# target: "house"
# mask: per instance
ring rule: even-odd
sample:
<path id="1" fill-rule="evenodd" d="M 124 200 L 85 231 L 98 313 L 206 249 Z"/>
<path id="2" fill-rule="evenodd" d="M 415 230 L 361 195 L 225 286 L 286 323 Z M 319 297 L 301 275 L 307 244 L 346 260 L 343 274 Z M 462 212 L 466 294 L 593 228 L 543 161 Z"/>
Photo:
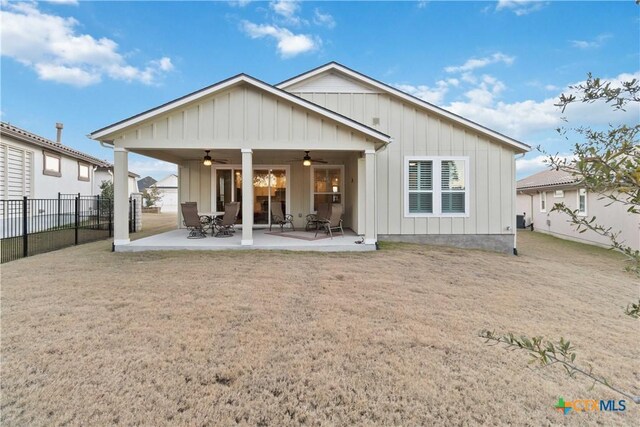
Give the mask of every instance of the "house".
<path id="1" fill-rule="evenodd" d="M 61 144 L 61 132 L 63 127 L 61 123 L 56 124 L 57 131 L 57 141 L 55 142 L 5 122 L 0 122 L 0 200 L 9 199 L 18 199 L 25 196 L 38 199 L 49 199 L 58 198 L 58 193 L 69 194 L 96 195 L 96 168 L 109 167 L 109 163 Z"/>
<path id="2" fill-rule="evenodd" d="M 149 188 L 157 188 L 160 199 L 154 205 L 161 208 L 161 212 L 165 213 L 170 212 L 178 212 L 178 176 L 174 174 L 171 174 L 166 177 L 149 186 Z"/>
<path id="3" fill-rule="evenodd" d="M 146 177 L 138 180 L 137 184 L 138 192 L 142 192 L 146 189 L 153 184 L 155 184 L 157 181 L 153 178 L 150 175 Z"/>
<path id="4" fill-rule="evenodd" d="M 100 194 L 101 192 L 100 187 L 103 181 L 113 182 L 113 165 L 109 164 L 107 165 L 99 166 L 95 169 L 94 176 L 94 194 Z M 138 188 L 136 180 L 139 176 L 139 175 L 129 171 L 128 174 L 128 195 L 138 192 Z"/>
<path id="5" fill-rule="evenodd" d="M 462 246 L 512 252 L 515 247 L 516 207 L 515 155 L 530 151 L 528 145 L 426 102 L 338 63 L 332 62 L 274 85 L 244 74 L 240 74 L 95 131 L 89 135 L 92 139 L 114 146 L 116 207 L 115 249 L 120 250 L 130 243 L 126 225 L 126 174 L 129 151 L 178 165 L 178 202 L 195 201 L 201 210 L 218 211 L 228 201 L 241 201 L 242 245 L 253 246 L 253 230 L 269 226 L 268 207 L 272 202 L 280 203 L 284 212 L 293 215 L 295 227 L 303 227 L 306 215 L 317 210 L 319 203 L 341 203 L 344 214 L 344 225 L 364 237 L 364 246 L 371 248 L 379 241 L 403 241 Z"/>
<path id="6" fill-rule="evenodd" d="M 602 246 L 610 246 L 610 239 L 600 235 L 590 230 L 581 233 L 571 224 L 568 216 L 561 212 L 551 212 L 555 203 L 564 203 L 570 210 L 578 210 L 578 214 L 590 218 L 596 216 L 596 222 L 606 227 L 612 227 L 612 231 L 621 233 L 617 238 L 633 249 L 640 250 L 640 216 L 627 212 L 627 207 L 619 203 L 610 204 L 611 200 L 600 194 L 587 191 L 581 184 L 581 179 L 568 172 L 553 169 L 543 171 L 517 181 L 517 211 L 519 215 L 523 215 L 527 225 L 532 224 L 535 231 L 551 234 L 557 237 Z"/>

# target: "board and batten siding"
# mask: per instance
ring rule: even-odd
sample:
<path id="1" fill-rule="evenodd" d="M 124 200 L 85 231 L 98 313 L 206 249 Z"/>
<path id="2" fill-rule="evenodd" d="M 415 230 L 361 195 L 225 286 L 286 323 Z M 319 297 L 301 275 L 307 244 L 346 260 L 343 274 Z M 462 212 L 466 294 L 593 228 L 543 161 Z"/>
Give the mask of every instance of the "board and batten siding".
<path id="1" fill-rule="evenodd" d="M 160 116 L 148 120 L 122 133 L 114 135 L 116 145 L 129 148 L 151 149 L 210 148 L 223 149 L 247 148 L 258 149 L 319 149 L 338 150 L 369 149 L 372 145 L 364 135 L 318 114 L 247 85 L 240 85 L 198 100 Z"/>
<path id="2" fill-rule="evenodd" d="M 291 90 L 293 94 L 337 112 L 392 136 L 395 141 L 385 149 L 378 151 L 376 158 L 377 192 L 376 196 L 377 216 L 377 233 L 382 235 L 413 234 L 515 234 L 515 161 L 513 149 L 501 143 L 413 105 L 404 102 L 385 93 L 309 92 L 306 86 L 303 91 Z M 406 156 L 468 156 L 470 172 L 469 193 L 469 217 L 416 217 L 408 218 L 404 216 L 404 160 Z"/>

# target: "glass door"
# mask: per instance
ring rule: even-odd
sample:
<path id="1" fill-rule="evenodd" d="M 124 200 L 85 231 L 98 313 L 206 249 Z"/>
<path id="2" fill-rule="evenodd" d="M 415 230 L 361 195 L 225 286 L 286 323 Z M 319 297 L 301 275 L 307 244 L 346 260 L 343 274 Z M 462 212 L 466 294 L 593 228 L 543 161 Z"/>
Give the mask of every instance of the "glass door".
<path id="1" fill-rule="evenodd" d="M 287 168 L 283 167 L 279 168 L 257 167 L 253 172 L 253 189 L 254 195 L 252 200 L 254 220 L 254 225 L 263 226 L 270 226 L 271 219 L 272 205 L 276 203 L 280 205 L 283 214 L 287 212 Z M 242 172 L 240 167 L 230 167 L 226 168 L 215 168 L 213 178 L 215 183 L 214 188 L 215 211 L 224 211 L 224 205 L 229 202 L 236 201 L 243 203 L 242 190 Z M 238 223 L 242 224 L 242 208 L 238 217 Z"/>

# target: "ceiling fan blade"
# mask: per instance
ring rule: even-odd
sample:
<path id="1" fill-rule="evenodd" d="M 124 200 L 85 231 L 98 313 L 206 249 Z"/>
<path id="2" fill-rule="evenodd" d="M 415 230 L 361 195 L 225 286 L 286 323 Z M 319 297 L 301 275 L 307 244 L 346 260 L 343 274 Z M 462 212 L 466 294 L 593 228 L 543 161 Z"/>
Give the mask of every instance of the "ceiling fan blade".
<path id="1" fill-rule="evenodd" d="M 224 159 L 212 159 L 212 162 L 218 164 L 227 164 L 228 162 L 228 160 Z"/>
<path id="2" fill-rule="evenodd" d="M 311 159 L 312 164 L 313 163 L 317 163 L 326 164 L 329 162 L 323 160 L 315 159 Z"/>

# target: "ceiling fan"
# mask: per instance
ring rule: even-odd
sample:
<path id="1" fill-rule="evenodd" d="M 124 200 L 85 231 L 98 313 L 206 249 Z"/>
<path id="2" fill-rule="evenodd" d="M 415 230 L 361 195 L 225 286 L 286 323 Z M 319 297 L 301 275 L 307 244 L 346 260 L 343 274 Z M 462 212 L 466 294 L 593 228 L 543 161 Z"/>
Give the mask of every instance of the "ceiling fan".
<path id="1" fill-rule="evenodd" d="M 211 163 L 221 164 L 225 164 L 229 161 L 225 159 L 213 159 L 209 154 L 211 150 L 205 150 L 205 155 L 203 159 L 203 165 L 207 166 L 211 166 L 213 164 Z"/>
<path id="2" fill-rule="evenodd" d="M 321 159 L 312 159 L 310 155 L 309 156 L 310 151 L 305 151 L 305 156 L 301 159 L 292 159 L 289 161 L 302 161 L 304 166 L 311 166 L 312 163 L 316 163 L 327 164 L 328 162 Z"/>

